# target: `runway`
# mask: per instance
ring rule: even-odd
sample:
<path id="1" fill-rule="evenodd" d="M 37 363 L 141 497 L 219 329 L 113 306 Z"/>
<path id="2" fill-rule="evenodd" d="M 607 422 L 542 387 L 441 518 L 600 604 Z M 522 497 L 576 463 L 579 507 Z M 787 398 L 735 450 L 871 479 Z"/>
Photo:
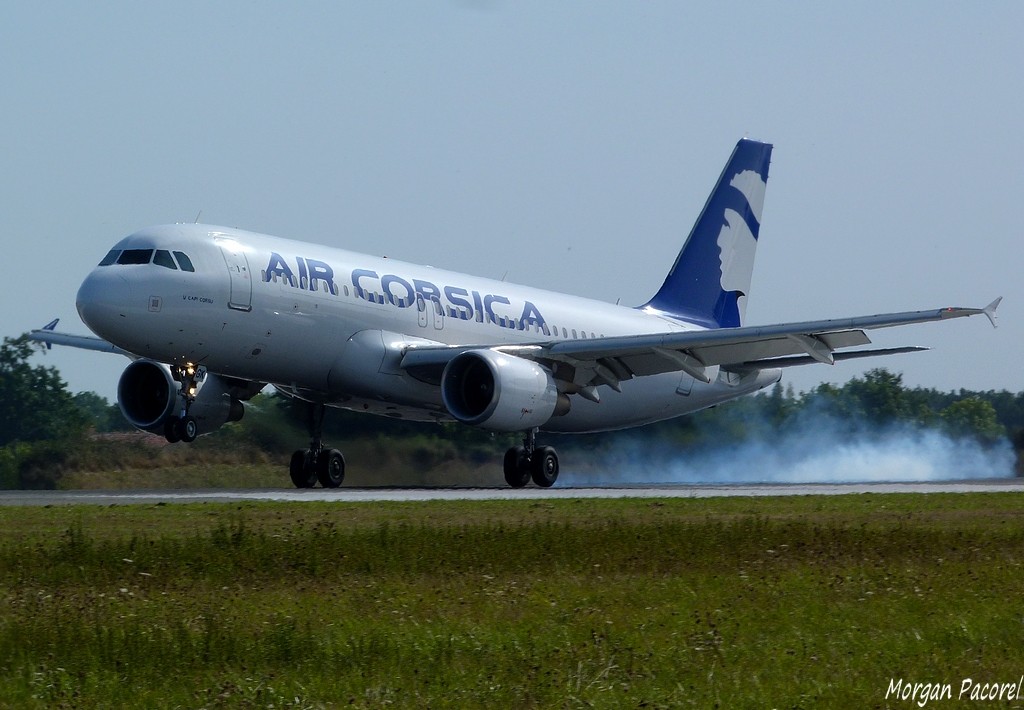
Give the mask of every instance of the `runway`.
<path id="1" fill-rule="evenodd" d="M 683 498 L 752 497 L 910 493 L 1024 492 L 1024 478 L 916 483 L 802 484 L 688 485 L 619 487 L 567 487 L 510 489 L 506 488 L 410 488 L 266 489 L 76 491 L 0 491 L 0 506 L 124 505 L 245 502 L 328 502 L 351 503 L 431 501 L 536 500 L 614 498 Z"/>

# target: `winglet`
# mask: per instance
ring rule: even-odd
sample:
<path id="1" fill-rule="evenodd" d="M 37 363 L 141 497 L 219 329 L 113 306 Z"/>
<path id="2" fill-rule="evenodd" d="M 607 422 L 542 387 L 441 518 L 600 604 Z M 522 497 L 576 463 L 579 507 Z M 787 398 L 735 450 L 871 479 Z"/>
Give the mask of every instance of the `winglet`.
<path id="1" fill-rule="evenodd" d="M 953 318 L 967 317 L 982 314 L 986 316 L 994 328 L 997 327 L 996 311 L 1002 300 L 1001 296 L 992 301 L 988 306 L 981 308 L 949 307 L 941 310 L 938 314 L 938 320 Z"/>
<path id="2" fill-rule="evenodd" d="M 998 327 L 996 320 L 996 310 L 1000 304 L 1003 296 L 1000 296 L 983 309 L 982 313 L 987 317 L 994 328 Z"/>

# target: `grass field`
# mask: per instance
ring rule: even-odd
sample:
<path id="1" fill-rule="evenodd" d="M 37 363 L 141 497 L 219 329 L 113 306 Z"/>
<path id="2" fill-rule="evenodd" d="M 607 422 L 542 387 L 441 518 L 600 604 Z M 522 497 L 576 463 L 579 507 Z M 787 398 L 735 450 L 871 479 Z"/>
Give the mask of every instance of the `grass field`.
<path id="1" fill-rule="evenodd" d="M 891 681 L 950 683 L 954 699 L 964 678 L 1011 684 L 1024 674 L 1024 496 L 1013 494 L 936 494 L 742 499 L 360 504 L 248 504 L 0 509 L 0 706 L 7 707 L 502 707 L 918 707 L 915 702 L 885 696 Z"/>

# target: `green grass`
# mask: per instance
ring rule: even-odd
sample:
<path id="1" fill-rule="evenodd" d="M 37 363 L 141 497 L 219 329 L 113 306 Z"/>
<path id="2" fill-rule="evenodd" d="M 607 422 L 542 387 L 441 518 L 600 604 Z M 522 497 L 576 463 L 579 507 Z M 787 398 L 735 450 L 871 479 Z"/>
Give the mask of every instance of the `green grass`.
<path id="1" fill-rule="evenodd" d="M 891 678 L 952 683 L 954 696 L 963 677 L 1015 683 L 1022 671 L 1024 616 L 1019 604 L 1024 556 L 1024 495 L 974 494 L 694 500 L 345 504 L 256 504 L 0 509 L 0 705 L 7 707 L 380 707 L 578 707 L 735 707 L 908 706 L 884 695 Z"/>

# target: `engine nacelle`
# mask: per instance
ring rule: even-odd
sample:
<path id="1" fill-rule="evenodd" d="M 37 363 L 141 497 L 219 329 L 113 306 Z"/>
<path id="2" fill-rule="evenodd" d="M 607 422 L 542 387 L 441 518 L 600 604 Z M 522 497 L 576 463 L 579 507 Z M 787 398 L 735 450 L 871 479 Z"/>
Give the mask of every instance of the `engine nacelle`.
<path id="1" fill-rule="evenodd" d="M 118 382 L 118 404 L 125 418 L 135 427 L 155 433 L 164 433 L 166 420 L 172 416 L 177 416 L 181 408 L 180 383 L 174 378 L 170 366 L 150 360 L 137 360 L 126 368 Z M 196 397 L 189 409 L 189 414 L 197 420 L 199 433 L 210 433 L 230 421 L 240 421 L 245 411 L 240 400 L 232 394 L 232 387 L 225 379 L 215 375 L 208 375 L 198 389 Z"/>
<path id="2" fill-rule="evenodd" d="M 553 416 L 567 413 L 569 406 L 568 396 L 559 393 L 551 374 L 539 365 L 531 361 L 492 350 L 482 349 L 464 352 L 451 360 L 444 369 L 441 385 L 442 400 L 449 413 L 460 422 L 496 431 L 523 431 L 542 426 Z"/>
<path id="3" fill-rule="evenodd" d="M 178 408 L 179 394 L 179 386 L 167 365 L 148 360 L 137 360 L 130 364 L 121 375 L 118 384 L 118 404 L 125 418 L 135 427 L 156 433 L 162 433 L 165 420 Z"/>

